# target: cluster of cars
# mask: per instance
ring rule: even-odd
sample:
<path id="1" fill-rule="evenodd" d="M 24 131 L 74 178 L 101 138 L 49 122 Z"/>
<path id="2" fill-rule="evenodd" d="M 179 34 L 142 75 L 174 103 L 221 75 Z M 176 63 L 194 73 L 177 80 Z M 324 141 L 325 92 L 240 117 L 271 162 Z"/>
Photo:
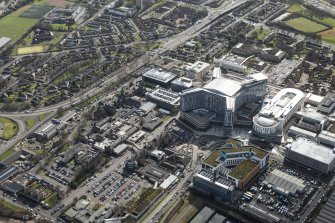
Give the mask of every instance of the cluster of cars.
<path id="1" fill-rule="evenodd" d="M 126 179 L 122 179 L 119 181 L 117 181 L 115 185 L 109 189 L 109 190 L 106 194 L 101 196 L 99 199 L 102 201 L 106 200 L 107 198 L 107 196 L 112 196 L 112 194 L 116 192 L 121 186 L 125 184 L 127 180 Z M 105 189 L 107 189 L 106 187 Z"/>
<path id="2" fill-rule="evenodd" d="M 94 197 L 96 197 L 102 193 L 104 191 L 110 186 L 116 182 L 119 178 L 120 177 L 116 177 L 112 176 L 110 180 L 103 184 L 103 185 L 93 192 Z M 117 183 L 120 182 L 119 180 Z"/>
<path id="3" fill-rule="evenodd" d="M 126 201 L 130 196 L 131 196 L 137 191 L 139 190 L 141 186 L 139 185 L 137 185 L 136 189 L 135 187 L 134 189 L 135 183 L 133 183 L 133 182 L 129 184 L 119 191 L 119 193 L 114 196 L 113 199 L 115 201 L 116 201 L 121 198 L 124 197 Z M 113 194 L 108 195 L 110 196 Z M 132 188 L 134 188 L 133 191 Z"/>
<path id="4" fill-rule="evenodd" d="M 64 177 L 57 173 L 53 172 L 52 172 L 48 170 L 46 173 L 46 177 L 47 176 L 60 183 L 64 185 L 65 186 L 69 185 L 70 182 Z"/>
<path id="5" fill-rule="evenodd" d="M 295 220 L 300 219 L 301 215 L 305 212 L 309 205 L 315 198 L 319 192 L 314 193 L 319 186 L 325 186 L 325 185 L 312 178 L 305 175 L 297 171 L 279 166 L 274 165 L 264 174 L 258 179 L 258 183 L 259 187 L 253 186 L 250 187 L 250 191 L 257 197 L 257 202 L 265 204 L 266 208 L 270 211 L 285 216 L 291 220 Z M 304 180 L 307 187 L 301 195 L 297 196 L 286 197 L 277 193 L 272 189 L 265 186 L 262 182 L 266 177 L 272 170 L 272 168 L 280 169 L 282 171 L 288 174 Z M 251 201 L 252 197 L 249 199 L 243 199 L 243 201 Z"/>

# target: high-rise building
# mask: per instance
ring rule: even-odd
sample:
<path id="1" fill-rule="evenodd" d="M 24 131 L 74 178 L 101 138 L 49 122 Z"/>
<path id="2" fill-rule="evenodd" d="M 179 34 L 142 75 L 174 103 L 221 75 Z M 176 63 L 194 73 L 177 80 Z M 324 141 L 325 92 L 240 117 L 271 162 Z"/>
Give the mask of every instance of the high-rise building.
<path id="1" fill-rule="evenodd" d="M 233 126 L 234 120 L 234 115 L 237 109 L 246 103 L 257 102 L 262 99 L 266 90 L 267 78 L 264 74 L 259 73 L 248 76 L 248 79 L 241 80 L 235 80 L 227 78 L 216 78 L 203 87 L 201 88 L 192 89 L 183 91 L 181 98 L 181 118 L 195 127 L 199 129 L 205 129 L 209 126 L 210 122 L 218 122 L 225 126 L 229 127 Z"/>

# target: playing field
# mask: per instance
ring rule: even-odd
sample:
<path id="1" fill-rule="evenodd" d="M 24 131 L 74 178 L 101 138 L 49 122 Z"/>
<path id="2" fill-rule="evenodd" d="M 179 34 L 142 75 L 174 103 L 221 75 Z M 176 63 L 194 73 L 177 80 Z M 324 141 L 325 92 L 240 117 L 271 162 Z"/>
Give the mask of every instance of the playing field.
<path id="1" fill-rule="evenodd" d="M 64 0 L 46 0 L 46 4 L 51 5 L 49 6 L 54 6 L 64 8 L 69 5 L 70 6 L 74 4 L 74 3 Z"/>
<path id="2" fill-rule="evenodd" d="M 25 33 L 35 25 L 39 20 L 34 18 L 24 18 L 19 16 L 33 5 L 27 5 L 4 17 L 0 19 L 0 36 L 3 36 L 8 37 L 12 39 L 12 42 L 15 42 L 21 38 L 24 33 Z"/>
<path id="3" fill-rule="evenodd" d="M 330 30 L 329 30 L 319 33 L 319 36 L 320 34 L 322 40 L 335 44 L 335 28 L 334 28 Z"/>
<path id="4" fill-rule="evenodd" d="M 52 6 L 51 6 L 43 4 L 33 4 L 30 8 L 21 14 L 20 17 L 31 18 L 40 19 L 54 7 Z"/>
<path id="5" fill-rule="evenodd" d="M 32 46 L 28 47 L 22 47 L 17 49 L 17 54 L 19 55 L 26 54 L 30 54 L 44 52 L 46 51 L 47 46 Z"/>
<path id="6" fill-rule="evenodd" d="M 307 19 L 303 17 L 298 17 L 300 18 L 296 18 L 285 21 L 285 23 L 294 29 L 306 33 L 316 33 L 324 30 L 328 28 L 327 27 L 321 24 L 319 24 L 311 20 Z"/>
<path id="7" fill-rule="evenodd" d="M 298 4 L 292 4 L 287 10 L 288 12 L 295 13 L 302 13 L 307 9 L 303 6 Z"/>
<path id="8" fill-rule="evenodd" d="M 305 17 L 310 18 L 314 20 L 323 24 L 328 25 L 334 27 L 335 27 L 335 20 L 334 18 L 326 17 L 320 17 L 313 15 L 313 13 L 308 9 L 301 5 L 297 4 L 292 4 L 287 10 L 287 12 L 293 13 L 297 13 L 302 15 Z"/>

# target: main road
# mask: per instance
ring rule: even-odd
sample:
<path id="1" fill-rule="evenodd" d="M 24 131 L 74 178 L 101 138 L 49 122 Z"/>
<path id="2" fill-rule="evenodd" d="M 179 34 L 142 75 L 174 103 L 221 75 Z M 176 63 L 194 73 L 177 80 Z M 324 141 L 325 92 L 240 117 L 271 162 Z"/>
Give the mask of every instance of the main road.
<path id="1" fill-rule="evenodd" d="M 221 12 L 217 10 L 214 12 L 210 12 L 208 16 L 199 22 L 180 33 L 170 38 L 164 42 L 161 48 L 157 50 L 155 54 L 147 53 L 141 57 L 137 60 L 130 63 L 125 66 L 97 83 L 96 83 L 89 89 L 85 89 L 85 92 L 78 93 L 75 97 L 61 102 L 57 104 L 33 110 L 22 112 L 1 112 L 0 115 L 2 117 L 6 117 L 14 119 L 19 119 L 23 117 L 36 116 L 48 112 L 52 112 L 53 115 L 56 112 L 58 108 L 66 109 L 76 105 L 101 92 L 107 89 L 111 83 L 114 83 L 122 79 L 139 68 L 150 62 L 167 51 L 174 48 L 180 44 L 196 36 L 207 27 L 212 21 L 216 19 L 223 14 L 233 9 L 247 1 L 245 0 L 240 0 L 235 2 L 229 6 L 223 8 Z M 21 134 L 12 139 L 12 140 L 1 146 L 0 153 L 5 151 L 10 148 L 33 131 L 37 129 L 44 122 L 39 122 L 30 130 L 26 132 L 21 130 L 20 131 Z"/>

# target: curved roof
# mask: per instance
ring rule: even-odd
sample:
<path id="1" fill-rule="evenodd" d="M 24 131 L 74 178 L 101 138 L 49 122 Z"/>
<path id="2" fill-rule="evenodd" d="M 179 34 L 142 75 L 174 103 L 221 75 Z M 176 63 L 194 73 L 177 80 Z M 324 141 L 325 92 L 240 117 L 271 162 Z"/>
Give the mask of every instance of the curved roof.
<path id="1" fill-rule="evenodd" d="M 261 125 L 265 127 L 269 127 L 275 124 L 276 122 L 275 120 L 266 118 L 264 117 L 258 117 L 257 120 L 257 122 Z"/>
<path id="2" fill-rule="evenodd" d="M 230 79 L 224 78 L 217 78 L 213 80 L 203 87 L 205 88 L 205 89 L 219 93 L 225 95 L 229 96 L 233 96 L 237 93 L 238 93 L 242 86 L 239 82 Z"/>

